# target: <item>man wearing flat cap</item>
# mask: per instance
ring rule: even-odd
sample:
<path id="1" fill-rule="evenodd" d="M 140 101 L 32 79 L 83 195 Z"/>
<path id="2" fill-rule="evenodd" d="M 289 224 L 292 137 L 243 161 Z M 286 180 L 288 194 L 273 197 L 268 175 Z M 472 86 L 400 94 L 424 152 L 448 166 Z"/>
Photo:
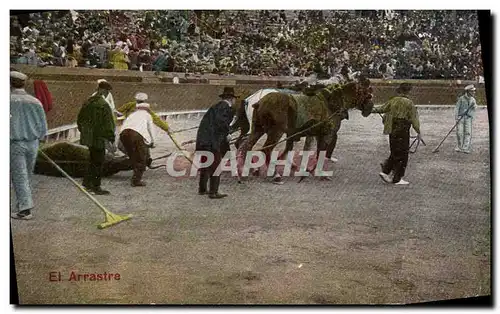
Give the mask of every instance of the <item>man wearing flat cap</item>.
<path id="1" fill-rule="evenodd" d="M 128 157 L 130 158 L 133 168 L 133 176 L 131 180 L 131 185 L 134 187 L 145 186 L 146 184 L 141 180 L 148 164 L 150 164 L 150 153 L 149 148 L 154 146 L 154 141 L 155 141 L 152 118 L 149 112 L 150 105 L 144 101 L 147 99 L 147 95 L 143 93 L 138 93 L 136 96 L 137 101 L 136 110 L 128 116 L 121 127 L 120 140 Z"/>
<path id="2" fill-rule="evenodd" d="M 458 123 L 456 127 L 457 137 L 457 145 L 455 149 L 456 152 L 470 153 L 472 150 L 471 146 L 472 128 L 472 122 L 475 116 L 475 113 L 477 106 L 475 98 L 474 99 L 476 88 L 472 85 L 467 85 L 464 90 L 464 94 L 458 98 L 455 109 L 455 118 Z"/>
<path id="3" fill-rule="evenodd" d="M 78 129 L 80 133 L 80 143 L 89 148 L 90 158 L 87 174 L 84 178 L 83 182 L 83 186 L 91 192 L 98 195 L 105 195 L 110 193 L 101 188 L 101 183 L 102 169 L 105 157 L 105 149 L 108 142 L 114 143 L 115 139 L 115 120 L 111 108 L 105 99 L 111 91 L 111 85 L 107 82 L 101 82 L 96 93 L 90 97 L 82 107 L 78 115 L 77 122 Z"/>
<path id="4" fill-rule="evenodd" d="M 230 148 L 228 138 L 230 128 L 230 124 L 233 118 L 233 114 L 232 107 L 235 103 L 237 97 L 234 92 L 234 88 L 230 87 L 225 87 L 222 94 L 218 96 L 223 99 L 208 109 L 202 119 L 198 129 L 196 141 L 196 151 L 204 151 L 211 152 L 214 156 L 214 161 L 209 167 L 200 169 L 199 194 L 204 196 L 208 191 L 209 198 L 214 199 L 222 198 L 228 196 L 219 192 L 220 177 L 214 173 L 220 163 L 222 158 Z M 210 180 L 210 188 L 207 192 L 207 184 Z M 201 162 L 205 162 L 203 159 Z"/>
<path id="5" fill-rule="evenodd" d="M 28 77 L 24 74 L 16 71 L 10 71 L 10 78 L 11 91 L 10 100 L 10 175 L 16 196 L 17 202 L 17 212 L 12 214 L 12 218 L 26 220 L 31 219 L 34 206 L 31 190 L 31 176 L 34 170 L 39 145 L 39 141 L 43 141 L 47 133 L 47 127 L 46 116 L 42 105 L 39 100 L 27 93 L 24 88 Z"/>
<path id="6" fill-rule="evenodd" d="M 121 106 L 118 110 L 125 118 L 135 111 L 138 103 L 144 102 L 148 100 L 148 95 L 144 93 L 140 92 L 135 95 L 135 100 L 127 103 Z M 158 115 L 149 108 L 148 111 L 152 118 L 153 123 L 165 132 L 169 132 L 170 130 L 167 122 L 163 121 Z"/>
<path id="7" fill-rule="evenodd" d="M 420 141 L 420 124 L 417 109 L 408 96 L 412 88 L 409 83 L 402 83 L 397 90 L 398 95 L 392 98 L 385 104 L 372 110 L 372 113 L 383 113 L 384 129 L 384 134 L 389 134 L 390 152 L 390 156 L 382 165 L 382 172 L 378 173 L 385 182 L 399 185 L 408 185 L 409 183 L 403 179 L 407 165 L 409 153 L 410 129 L 411 125 L 417 133 Z M 391 171 L 394 173 L 392 179 L 390 176 Z"/>

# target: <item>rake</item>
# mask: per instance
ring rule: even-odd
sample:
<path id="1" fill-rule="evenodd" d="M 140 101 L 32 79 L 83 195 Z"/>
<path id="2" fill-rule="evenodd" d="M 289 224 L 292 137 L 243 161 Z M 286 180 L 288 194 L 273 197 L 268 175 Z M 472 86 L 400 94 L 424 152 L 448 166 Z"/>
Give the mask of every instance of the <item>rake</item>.
<path id="1" fill-rule="evenodd" d="M 447 134 L 439 144 L 432 152 L 435 153 L 439 151 L 439 149 L 444 142 L 447 138 L 452 132 L 456 127 L 462 119 L 462 117 L 460 117 L 456 122 L 454 126 L 453 126 Z"/>
<path id="2" fill-rule="evenodd" d="M 132 218 L 132 215 L 130 214 L 123 216 L 118 215 L 111 212 L 98 202 L 99 201 L 95 198 L 71 177 L 50 158 L 41 150 L 39 148 L 39 153 L 48 161 L 59 171 L 68 179 L 81 191 L 88 197 L 104 212 L 105 216 L 105 222 L 97 225 L 98 229 L 103 229 L 114 225 Z"/>
<path id="3" fill-rule="evenodd" d="M 438 152 L 440 147 L 444 142 L 447 138 L 457 126 L 460 122 L 468 113 L 473 106 L 471 105 L 469 105 L 469 106 L 462 116 L 461 115 L 454 125 L 443 139 L 439 144 L 432 152 L 434 153 Z"/>

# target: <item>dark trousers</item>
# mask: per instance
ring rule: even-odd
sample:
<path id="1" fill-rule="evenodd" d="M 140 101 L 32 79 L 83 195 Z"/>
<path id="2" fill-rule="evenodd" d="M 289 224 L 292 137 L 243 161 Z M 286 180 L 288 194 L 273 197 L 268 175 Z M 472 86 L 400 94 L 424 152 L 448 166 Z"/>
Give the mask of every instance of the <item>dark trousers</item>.
<path id="1" fill-rule="evenodd" d="M 88 166 L 86 175 L 84 177 L 83 184 L 85 187 L 94 189 L 96 188 L 100 188 L 101 184 L 101 180 L 103 168 L 103 164 L 105 159 L 105 148 L 99 149 L 93 147 L 89 147 L 90 159 Z"/>
<path id="2" fill-rule="evenodd" d="M 133 173 L 132 182 L 137 183 L 141 181 L 150 157 L 149 147 L 146 144 L 142 135 L 135 131 L 131 129 L 127 129 L 120 133 L 120 139 L 130 160 L 132 164 L 133 169 Z"/>
<path id="3" fill-rule="evenodd" d="M 409 154 L 410 130 L 411 123 L 404 119 L 394 119 L 392 127 L 392 132 L 389 137 L 390 147 L 391 152 L 389 158 L 384 162 L 382 167 L 384 173 L 388 174 L 392 171 L 394 171 L 393 183 L 398 183 L 405 174 L 405 170 L 407 166 Z"/>
<path id="4" fill-rule="evenodd" d="M 216 169 L 220 163 L 223 155 L 219 152 L 212 152 L 214 155 L 214 162 L 209 167 L 200 169 L 199 192 L 207 192 L 207 184 L 210 179 L 210 187 L 209 194 L 217 194 L 218 192 L 220 181 L 220 176 L 215 176 L 213 175 Z M 201 162 L 206 162 L 206 157 L 202 155 Z"/>

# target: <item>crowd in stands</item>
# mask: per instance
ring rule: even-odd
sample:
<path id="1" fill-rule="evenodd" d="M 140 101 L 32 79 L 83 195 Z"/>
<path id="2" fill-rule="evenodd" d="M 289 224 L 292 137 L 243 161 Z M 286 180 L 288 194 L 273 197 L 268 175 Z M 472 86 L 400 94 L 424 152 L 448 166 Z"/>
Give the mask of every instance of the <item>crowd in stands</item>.
<path id="1" fill-rule="evenodd" d="M 180 72 L 198 74 L 208 73 L 282 76 L 307 76 L 313 74 L 326 78 L 336 74 L 346 63 L 353 71 L 360 71 L 372 78 L 439 79 L 466 79 L 477 80 L 482 74 L 481 49 L 476 11 L 314 11 L 269 11 L 265 10 L 215 11 L 169 11 L 165 10 L 147 11 L 72 11 L 50 11 L 11 16 L 11 62 L 43 66 L 90 67 L 130 70 Z"/>

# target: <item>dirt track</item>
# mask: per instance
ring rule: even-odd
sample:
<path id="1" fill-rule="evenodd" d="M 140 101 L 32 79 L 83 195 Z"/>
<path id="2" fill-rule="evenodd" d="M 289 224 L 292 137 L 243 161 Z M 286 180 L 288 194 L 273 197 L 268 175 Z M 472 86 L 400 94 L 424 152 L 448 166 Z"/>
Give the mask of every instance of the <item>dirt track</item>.
<path id="1" fill-rule="evenodd" d="M 221 190 L 231 196 L 220 201 L 197 195 L 197 179 L 170 178 L 163 169 L 146 171 L 147 188 L 129 188 L 130 173 L 123 173 L 104 180 L 103 186 L 111 191 L 113 195 L 97 197 L 115 213 L 133 213 L 133 219 L 111 228 L 98 230 L 95 225 L 103 220 L 102 212 L 64 178 L 35 177 L 35 219 L 31 221 L 12 221 L 17 276 L 21 304 L 57 303 L 250 303 L 407 303 L 490 294 L 490 168 L 488 119 L 486 110 L 478 110 L 473 133 L 474 152 L 469 155 L 454 152 L 454 133 L 436 155 L 431 152 L 453 124 L 452 110 L 420 110 L 421 124 L 427 147 L 420 145 L 417 154 L 411 155 L 406 178 L 412 185 L 401 187 L 384 184 L 378 176 L 379 164 L 388 154 L 388 144 L 378 114 L 365 119 L 353 111 L 350 121 L 343 122 L 335 155 L 340 159 L 334 166 L 334 182 L 324 182 L 312 177 L 300 184 L 290 177 L 283 186 L 274 185 L 263 179 L 252 178 L 243 185 L 228 177 L 222 179 Z M 49 272 L 61 272 L 62 280 L 67 279 L 73 270 L 82 273 L 120 273 L 120 281 L 78 282 L 49 282 Z M 165 138 L 154 152 L 156 157 L 172 150 L 172 143 Z M 175 130 L 198 124 L 199 120 L 170 122 Z M 194 138 L 195 130 L 179 135 L 179 142 Z"/>

